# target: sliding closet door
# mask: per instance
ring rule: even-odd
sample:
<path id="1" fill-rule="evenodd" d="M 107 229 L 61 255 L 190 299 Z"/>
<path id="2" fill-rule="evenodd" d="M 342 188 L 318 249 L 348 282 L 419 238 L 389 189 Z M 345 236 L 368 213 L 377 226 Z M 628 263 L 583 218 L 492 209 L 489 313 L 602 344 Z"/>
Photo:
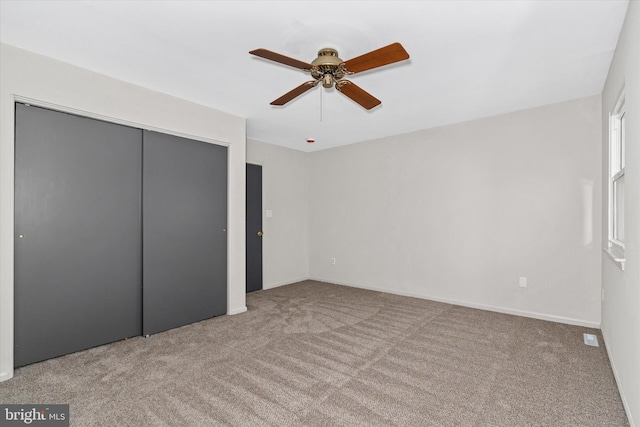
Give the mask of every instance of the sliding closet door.
<path id="1" fill-rule="evenodd" d="M 143 151 L 143 334 L 148 335 L 226 313 L 227 297 L 227 151 L 225 147 L 164 134 L 144 131 Z"/>
<path id="2" fill-rule="evenodd" d="M 16 103 L 15 219 L 15 367 L 141 334 L 141 229 L 140 218 L 141 130 Z"/>

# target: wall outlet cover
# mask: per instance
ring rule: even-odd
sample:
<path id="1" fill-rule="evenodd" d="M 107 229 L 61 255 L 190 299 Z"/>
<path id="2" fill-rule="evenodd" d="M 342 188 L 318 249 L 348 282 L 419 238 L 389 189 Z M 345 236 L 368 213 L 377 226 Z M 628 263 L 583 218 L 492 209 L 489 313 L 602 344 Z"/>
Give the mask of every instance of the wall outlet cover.
<path id="1" fill-rule="evenodd" d="M 592 334 L 584 333 L 583 335 L 584 339 L 584 343 L 589 346 L 591 346 L 598 347 L 599 345 L 597 336 L 596 336 Z"/>

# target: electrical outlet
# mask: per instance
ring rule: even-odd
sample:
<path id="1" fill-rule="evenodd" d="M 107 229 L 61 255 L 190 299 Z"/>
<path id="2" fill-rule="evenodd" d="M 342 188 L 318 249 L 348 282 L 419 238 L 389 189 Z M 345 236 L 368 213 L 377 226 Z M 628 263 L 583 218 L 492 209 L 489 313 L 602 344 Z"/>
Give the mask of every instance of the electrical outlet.
<path id="1" fill-rule="evenodd" d="M 527 278 L 525 277 L 519 277 L 519 287 L 524 288 L 528 287 L 527 286 Z"/>
<path id="2" fill-rule="evenodd" d="M 336 263 L 336 258 L 334 257 L 332 257 L 330 261 L 331 261 L 331 265 L 335 265 Z"/>

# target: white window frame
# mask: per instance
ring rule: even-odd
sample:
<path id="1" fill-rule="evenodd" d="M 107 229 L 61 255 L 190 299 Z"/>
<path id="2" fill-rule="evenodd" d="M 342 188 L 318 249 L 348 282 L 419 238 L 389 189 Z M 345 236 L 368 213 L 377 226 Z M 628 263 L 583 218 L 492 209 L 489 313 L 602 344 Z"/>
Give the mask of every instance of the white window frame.
<path id="1" fill-rule="evenodd" d="M 625 261 L 624 254 L 625 249 L 624 236 L 620 237 L 619 231 L 624 229 L 624 195 L 620 201 L 617 197 L 616 185 L 624 180 L 625 174 L 625 140 L 626 136 L 625 127 L 626 117 L 624 89 L 616 102 L 613 112 L 610 113 L 609 120 L 609 169 L 608 182 L 609 186 L 608 235 L 608 245 L 607 252 L 614 261 L 624 270 L 624 265 Z"/>

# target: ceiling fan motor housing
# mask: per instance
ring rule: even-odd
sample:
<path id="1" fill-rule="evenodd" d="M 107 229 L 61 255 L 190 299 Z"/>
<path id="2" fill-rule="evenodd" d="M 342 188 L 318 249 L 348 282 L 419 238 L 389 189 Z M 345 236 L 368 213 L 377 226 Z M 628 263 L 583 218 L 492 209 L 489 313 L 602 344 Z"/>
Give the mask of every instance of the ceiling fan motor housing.
<path id="1" fill-rule="evenodd" d="M 318 56 L 312 63 L 311 75 L 317 80 L 322 80 L 323 87 L 328 88 L 332 87 L 334 82 L 344 77 L 345 73 L 344 67 L 341 65 L 345 62 L 338 57 L 338 53 L 335 49 L 329 48 L 325 48 L 318 51 Z"/>

